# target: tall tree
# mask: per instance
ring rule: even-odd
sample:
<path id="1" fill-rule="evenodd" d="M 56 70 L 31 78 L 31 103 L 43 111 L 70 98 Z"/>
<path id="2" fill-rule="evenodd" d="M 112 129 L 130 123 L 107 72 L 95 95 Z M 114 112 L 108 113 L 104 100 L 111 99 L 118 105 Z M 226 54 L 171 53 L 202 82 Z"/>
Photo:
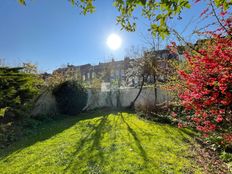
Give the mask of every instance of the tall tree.
<path id="1" fill-rule="evenodd" d="M 130 80 L 138 79 L 139 85 L 140 87 L 138 92 L 135 98 L 131 103 L 131 107 L 134 107 L 134 105 L 136 101 L 140 95 L 144 86 L 148 81 L 149 79 L 154 82 L 153 83 L 154 86 L 155 100 L 154 104 L 156 107 L 157 103 L 157 98 L 158 94 L 157 89 L 159 80 L 160 81 L 165 81 L 165 75 L 167 70 L 166 67 L 166 59 L 161 58 L 160 53 L 157 51 L 151 50 L 153 51 L 143 51 L 142 55 L 131 62 L 131 65 L 127 72 L 127 79 Z M 160 80 L 162 76 L 163 80 Z"/>
<path id="2" fill-rule="evenodd" d="M 0 70 L 0 109 L 3 108 L 7 108 L 13 110 L 21 110 L 26 108 L 30 106 L 32 100 L 39 92 L 42 82 L 38 75 L 34 74 L 31 74 L 23 72 L 23 68 L 19 67 L 12 68 L 6 67 L 1 67 Z"/>

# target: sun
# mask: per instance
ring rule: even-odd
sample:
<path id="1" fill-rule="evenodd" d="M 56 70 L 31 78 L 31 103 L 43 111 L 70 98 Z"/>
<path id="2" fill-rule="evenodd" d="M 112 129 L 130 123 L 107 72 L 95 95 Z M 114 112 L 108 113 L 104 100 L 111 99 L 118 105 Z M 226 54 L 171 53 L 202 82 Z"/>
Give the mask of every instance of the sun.
<path id="1" fill-rule="evenodd" d="M 119 49 L 121 46 L 122 41 L 119 35 L 115 34 L 110 34 L 107 39 L 107 44 L 110 49 L 115 50 Z"/>

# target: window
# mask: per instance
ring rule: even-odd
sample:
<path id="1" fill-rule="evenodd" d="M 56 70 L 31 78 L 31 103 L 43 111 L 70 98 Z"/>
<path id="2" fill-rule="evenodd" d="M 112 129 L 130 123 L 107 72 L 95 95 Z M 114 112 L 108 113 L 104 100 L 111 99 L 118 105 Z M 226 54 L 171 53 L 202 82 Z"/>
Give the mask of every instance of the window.
<path id="1" fill-rule="evenodd" d="M 95 78 L 95 72 L 92 72 L 92 78 Z"/>
<path id="2" fill-rule="evenodd" d="M 123 70 L 121 70 L 121 76 L 124 77 L 125 75 L 125 71 Z"/>
<path id="3" fill-rule="evenodd" d="M 113 70 L 111 70 L 111 77 L 114 77 L 114 73 L 115 74 Z"/>
<path id="4" fill-rule="evenodd" d="M 83 81 L 85 81 L 85 75 L 82 76 Z"/>
<path id="5" fill-rule="evenodd" d="M 118 78 L 120 73 L 119 70 L 116 70 L 116 75 Z"/>

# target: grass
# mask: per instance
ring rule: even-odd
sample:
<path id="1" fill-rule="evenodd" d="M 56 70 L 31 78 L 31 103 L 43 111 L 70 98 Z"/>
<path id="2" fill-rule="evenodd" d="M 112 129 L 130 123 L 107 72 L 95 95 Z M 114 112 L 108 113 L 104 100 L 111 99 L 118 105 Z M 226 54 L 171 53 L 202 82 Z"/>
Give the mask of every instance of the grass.
<path id="1" fill-rule="evenodd" d="M 95 174 L 99 173 L 114 174 L 121 174 L 125 173 L 130 174 L 145 173 L 149 174 L 164 173 L 201 173 L 199 167 L 194 163 L 194 159 L 189 149 L 190 143 L 192 140 L 185 130 L 176 128 L 168 125 L 164 125 L 138 119 L 136 115 L 124 112 L 118 112 L 106 114 L 99 111 L 94 113 L 82 114 L 76 117 L 70 117 L 65 119 L 61 119 L 55 122 L 50 122 L 40 127 L 37 133 L 34 133 L 33 136 L 26 137 L 16 144 L 13 145 L 6 150 L 0 152 L 0 174 L 37 173 L 39 174 L 44 173 L 54 174 L 65 173 L 88 173 Z"/>

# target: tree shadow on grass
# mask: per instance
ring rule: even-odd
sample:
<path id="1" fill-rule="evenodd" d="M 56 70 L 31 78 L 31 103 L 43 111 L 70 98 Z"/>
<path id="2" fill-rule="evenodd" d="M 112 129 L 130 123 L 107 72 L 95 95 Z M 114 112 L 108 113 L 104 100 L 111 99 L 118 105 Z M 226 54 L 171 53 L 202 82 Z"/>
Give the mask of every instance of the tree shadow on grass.
<path id="1" fill-rule="evenodd" d="M 100 118 L 100 120 L 98 124 L 90 129 L 88 134 L 86 136 L 82 137 L 80 141 L 76 144 L 76 149 L 72 154 L 70 158 L 69 164 L 67 166 L 64 170 L 64 174 L 65 173 L 69 171 L 73 172 L 77 171 L 78 164 L 74 164 L 78 162 L 75 162 L 76 158 L 80 152 L 83 148 L 83 147 L 87 146 L 92 143 L 92 144 L 88 149 L 88 154 L 87 154 L 83 154 L 82 156 L 79 156 L 79 158 L 88 158 L 88 155 L 89 153 L 90 155 L 92 151 L 96 149 L 97 150 L 97 154 L 96 155 L 100 161 L 101 165 L 104 161 L 104 158 L 102 148 L 100 145 L 100 141 L 102 138 L 102 136 L 106 130 L 106 128 L 108 129 L 110 125 L 106 123 L 108 123 L 108 119 L 109 113 Z M 91 158 L 87 161 L 90 163 L 91 162 Z"/>
<path id="2" fill-rule="evenodd" d="M 77 142 L 75 151 L 71 154 L 69 163 L 64 170 L 64 174 L 69 172 L 74 173 L 80 169 L 81 167 L 80 165 L 85 165 L 81 168 L 86 168 L 84 172 L 89 173 L 91 171 L 94 173 L 101 173 L 104 167 L 109 161 L 109 156 L 114 156 L 113 154 L 115 151 L 114 146 L 114 142 L 117 138 L 117 134 L 116 130 L 119 124 L 125 124 L 129 134 L 131 135 L 134 140 L 132 143 L 136 143 L 135 144 L 139 150 L 139 155 L 143 158 L 145 167 L 148 160 L 147 154 L 140 141 L 137 134 L 130 125 L 125 119 L 122 113 L 117 111 L 111 111 L 110 114 L 114 114 L 113 118 L 109 119 L 109 113 L 101 117 L 96 125 L 91 128 L 86 135 L 83 136 L 80 141 Z M 102 143 L 105 134 L 109 134 L 111 143 L 104 145 Z M 85 148 L 86 150 L 82 149 Z"/>
<path id="3" fill-rule="evenodd" d="M 116 134 L 120 120 L 117 118 L 121 118 L 119 113 L 118 111 L 120 110 L 112 110 L 107 114 L 99 119 L 99 123 L 94 127 L 90 131 L 90 132 L 87 136 L 83 137 L 81 141 L 77 143 L 77 148 L 75 151 L 72 155 L 71 159 L 68 164 L 64 171 L 64 173 L 69 172 L 74 173 L 78 171 L 78 167 L 81 165 L 77 162 L 80 161 L 80 160 L 87 165 L 88 171 L 84 171 L 87 173 L 101 173 L 102 168 L 105 168 L 102 166 L 105 166 L 109 159 L 108 157 L 110 156 L 112 157 L 115 150 L 114 147 L 114 141 L 116 140 L 117 136 Z M 108 144 L 102 145 L 102 141 L 107 133 L 111 141 L 106 143 Z M 87 147 L 87 151 L 83 153 L 83 152 L 80 151 L 84 148 L 82 147 Z M 109 114 L 111 114 L 114 116 L 109 119 Z M 80 159 L 74 158 L 78 156 L 78 157 Z"/>
<path id="4" fill-rule="evenodd" d="M 136 129 L 140 131 L 142 134 L 142 135 L 146 136 L 149 140 L 149 142 L 154 135 L 154 133 L 152 133 L 148 130 L 142 128 L 133 122 L 130 124 L 133 124 L 134 127 L 136 127 Z"/>
<path id="5" fill-rule="evenodd" d="M 38 142 L 41 142 L 51 138 L 52 137 L 56 135 L 73 126 L 80 121 L 94 118 L 99 117 L 106 116 L 111 113 L 110 110 L 97 110 L 97 111 L 85 113 L 82 113 L 77 116 L 64 116 L 56 120 L 51 121 L 47 122 L 43 122 L 34 130 L 28 135 L 23 137 L 19 140 L 13 143 L 9 146 L 5 148 L 0 150 L 0 160 L 4 158 L 13 153 L 18 153 L 24 149 Z"/>
<path id="6" fill-rule="evenodd" d="M 144 149 L 141 144 L 139 139 L 135 131 L 131 128 L 129 124 L 124 118 L 121 112 L 120 113 L 118 110 L 109 112 L 114 115 L 109 120 L 109 113 L 101 117 L 96 125 L 89 129 L 87 134 L 82 137 L 80 141 L 77 142 L 75 151 L 71 154 L 69 162 L 64 171 L 64 173 L 71 172 L 77 172 L 81 165 L 86 165 L 81 167 L 87 167 L 87 173 L 92 170 L 97 173 L 102 171 L 103 166 L 107 165 L 110 156 L 114 156 L 115 148 L 118 146 L 113 142 L 118 138 L 116 137 L 122 135 L 117 135 L 117 131 L 118 127 L 121 123 L 126 124 L 127 128 L 129 134 L 131 134 L 139 151 L 145 162 L 148 160 L 147 155 Z M 111 143 L 107 142 L 107 144 L 103 145 L 102 142 L 106 133 L 109 137 Z M 87 150 L 83 150 L 84 147 Z"/>
<path id="7" fill-rule="evenodd" d="M 85 165 L 87 173 L 92 170 L 101 172 L 101 167 L 108 164 L 107 160 L 110 155 L 112 160 L 112 155 L 115 150 L 116 145 L 114 144 L 114 140 L 117 139 L 117 136 L 121 137 L 120 132 L 117 132 L 118 126 L 121 124 L 126 125 L 128 132 L 132 137 L 134 139 L 133 143 L 137 146 L 139 150 L 139 154 L 144 158 L 144 164 L 148 160 L 146 152 L 141 144 L 137 134 L 133 129 L 128 121 L 123 117 L 122 113 L 117 110 L 105 109 L 107 110 L 99 110 L 87 113 L 83 113 L 76 117 L 63 118 L 59 120 L 50 122 L 40 126 L 37 134 L 32 135 L 14 144 L 8 149 L 0 154 L 0 159 L 7 160 L 7 156 L 13 153 L 18 153 L 28 147 L 38 142 L 46 140 L 62 132 L 71 127 L 76 128 L 74 125 L 80 121 L 85 120 L 96 118 L 94 122 L 90 121 L 85 124 L 86 128 L 82 130 L 84 131 L 80 138 L 76 142 L 74 152 L 69 153 L 68 161 L 65 165 L 64 174 L 69 172 L 74 173 Z M 110 136 L 111 144 L 102 144 L 104 137 L 110 130 L 111 132 Z M 25 171 L 29 170 L 30 166 L 26 165 L 21 171 Z M 110 119 L 109 118 L 109 114 L 113 114 L 116 116 Z M 38 156 L 38 158 L 32 160 L 35 161 L 41 158 L 41 156 Z"/>
<path id="8" fill-rule="evenodd" d="M 170 135 L 167 137 L 169 138 L 176 144 L 180 144 L 182 141 L 187 142 L 188 140 L 186 136 L 186 134 L 182 133 L 181 130 L 172 130 L 172 132 L 169 128 L 169 127 L 164 126 L 163 125 L 162 130 L 166 132 L 166 135 Z M 178 134 L 178 140 L 177 138 L 176 140 L 176 137 L 177 135 L 173 135 L 175 134 Z M 176 129 L 178 129 L 177 127 Z"/>
<path id="9" fill-rule="evenodd" d="M 146 161 L 148 160 L 147 154 L 142 145 L 139 139 L 137 134 L 131 127 L 128 123 L 126 120 L 125 122 L 125 120 L 122 113 L 120 113 L 121 115 L 122 121 L 126 124 L 128 131 L 132 136 L 134 140 L 136 145 L 138 148 L 140 152 L 140 154 L 143 158 L 145 162 Z"/>

